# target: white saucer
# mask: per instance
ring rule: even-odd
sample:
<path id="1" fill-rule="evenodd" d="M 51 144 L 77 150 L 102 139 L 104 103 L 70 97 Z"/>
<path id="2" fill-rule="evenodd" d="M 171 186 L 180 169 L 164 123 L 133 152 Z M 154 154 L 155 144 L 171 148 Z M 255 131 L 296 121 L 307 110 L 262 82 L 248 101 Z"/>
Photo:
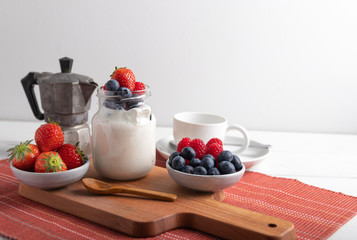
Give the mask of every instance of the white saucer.
<path id="1" fill-rule="evenodd" d="M 269 153 L 269 148 L 270 146 L 251 140 L 248 149 L 243 152 L 244 153 L 237 154 L 244 165 L 246 169 L 250 168 L 259 163 L 265 159 Z M 156 142 L 156 148 L 162 157 L 168 159 L 170 154 L 176 151 L 176 149 L 174 145 L 169 142 L 173 140 L 173 136 L 167 137 L 162 138 Z M 224 142 L 242 142 L 242 139 L 235 137 L 228 137 Z M 224 145 L 224 149 L 234 152 L 234 150 L 238 149 L 238 146 Z"/>

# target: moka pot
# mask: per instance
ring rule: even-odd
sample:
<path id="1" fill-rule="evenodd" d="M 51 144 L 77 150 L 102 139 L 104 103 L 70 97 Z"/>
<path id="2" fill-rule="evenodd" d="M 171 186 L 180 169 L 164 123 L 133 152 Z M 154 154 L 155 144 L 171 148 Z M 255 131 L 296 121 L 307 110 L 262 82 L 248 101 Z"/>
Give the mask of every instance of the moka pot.
<path id="1" fill-rule="evenodd" d="M 89 77 L 71 72 L 73 61 L 72 59 L 65 57 L 60 59 L 61 73 L 37 72 L 31 72 L 21 80 L 24 90 L 34 115 L 37 119 L 49 122 L 57 122 L 63 130 L 65 139 L 65 143 L 75 143 L 79 142 L 79 146 L 87 156 L 91 154 L 90 147 L 90 129 L 88 123 L 88 112 L 91 104 L 91 96 L 97 87 L 97 84 Z M 34 90 L 35 85 L 39 86 L 40 95 L 43 112 L 40 110 Z"/>

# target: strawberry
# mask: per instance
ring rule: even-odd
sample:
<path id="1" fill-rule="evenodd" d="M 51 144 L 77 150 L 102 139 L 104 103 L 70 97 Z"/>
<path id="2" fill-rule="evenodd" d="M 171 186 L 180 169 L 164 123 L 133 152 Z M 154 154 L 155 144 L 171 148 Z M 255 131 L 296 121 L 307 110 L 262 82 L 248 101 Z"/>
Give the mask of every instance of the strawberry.
<path id="1" fill-rule="evenodd" d="M 65 144 L 63 144 L 58 150 L 58 152 L 64 162 L 67 166 L 68 169 L 71 169 L 76 168 L 82 165 L 88 159 L 87 156 L 86 157 L 78 146 L 79 142 L 75 145 L 68 143 Z"/>
<path id="2" fill-rule="evenodd" d="M 206 147 L 205 143 L 200 139 L 196 138 L 192 140 L 191 139 L 190 146 L 190 147 L 194 149 L 196 153 L 196 158 L 202 159 L 202 158 L 206 153 Z"/>
<path id="3" fill-rule="evenodd" d="M 177 147 L 177 151 L 181 153 L 182 149 L 186 147 L 189 147 L 191 140 L 190 138 L 186 137 L 184 138 L 182 138 L 178 144 Z"/>
<path id="4" fill-rule="evenodd" d="M 48 151 L 46 152 L 42 152 L 37 158 L 35 162 L 35 172 L 41 173 L 50 172 L 57 172 L 64 171 L 68 170 L 66 165 L 63 161 L 58 153 L 54 151 Z"/>
<path id="5" fill-rule="evenodd" d="M 126 87 L 131 91 L 133 91 L 135 87 L 135 76 L 131 69 L 125 68 L 119 68 L 115 67 L 115 69 L 111 76 L 111 79 L 114 79 L 118 81 L 121 88 L 122 87 Z"/>
<path id="6" fill-rule="evenodd" d="M 207 154 L 211 154 L 216 160 L 218 156 L 223 150 L 223 146 L 218 143 L 214 143 L 210 144 L 207 148 Z"/>
<path id="7" fill-rule="evenodd" d="M 7 150 L 9 152 L 9 157 L 8 161 L 12 161 L 13 166 L 19 169 L 27 171 L 33 171 L 36 158 L 37 158 L 40 153 L 39 149 L 36 145 L 29 143 L 33 140 L 29 140 L 22 143 L 22 142 L 14 147 Z"/>
<path id="8" fill-rule="evenodd" d="M 133 94 L 142 95 L 145 93 L 145 84 L 141 82 L 135 82 L 135 86 Z"/>
<path id="9" fill-rule="evenodd" d="M 207 148 L 210 144 L 215 143 L 217 143 L 222 146 L 223 146 L 223 143 L 221 139 L 217 138 L 211 138 L 206 144 Z"/>
<path id="10" fill-rule="evenodd" d="M 60 126 L 56 123 L 47 123 L 42 125 L 36 130 L 35 135 L 35 141 L 41 152 L 53 151 L 58 149 L 63 144 L 64 140 L 64 135 L 62 130 Z"/>

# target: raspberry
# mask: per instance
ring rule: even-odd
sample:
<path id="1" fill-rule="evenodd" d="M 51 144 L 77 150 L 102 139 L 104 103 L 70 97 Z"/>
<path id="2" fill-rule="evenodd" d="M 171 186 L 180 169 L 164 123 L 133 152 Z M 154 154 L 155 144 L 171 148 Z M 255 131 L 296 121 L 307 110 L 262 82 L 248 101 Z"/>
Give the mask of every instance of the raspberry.
<path id="1" fill-rule="evenodd" d="M 191 140 L 190 138 L 186 137 L 185 138 L 181 138 L 183 139 L 178 143 L 177 148 L 176 150 L 181 153 L 182 149 L 186 147 L 189 147 Z"/>
<path id="2" fill-rule="evenodd" d="M 218 155 L 223 151 L 223 146 L 218 143 L 214 143 L 210 144 L 207 148 L 207 154 L 210 154 L 217 160 Z"/>
<path id="3" fill-rule="evenodd" d="M 196 153 L 196 158 L 202 159 L 202 158 L 206 153 L 206 147 L 205 143 L 200 139 L 196 138 L 192 140 L 190 144 L 190 147 L 194 149 Z"/>
<path id="4" fill-rule="evenodd" d="M 140 82 L 135 82 L 135 87 L 133 91 L 134 91 L 134 94 L 141 95 L 143 95 L 145 93 L 144 89 L 145 91 L 145 87 L 144 83 Z"/>
<path id="5" fill-rule="evenodd" d="M 208 146 L 213 143 L 217 143 L 221 145 L 222 147 L 223 145 L 223 143 L 221 139 L 217 138 L 212 138 L 207 142 L 206 146 L 208 147 Z"/>

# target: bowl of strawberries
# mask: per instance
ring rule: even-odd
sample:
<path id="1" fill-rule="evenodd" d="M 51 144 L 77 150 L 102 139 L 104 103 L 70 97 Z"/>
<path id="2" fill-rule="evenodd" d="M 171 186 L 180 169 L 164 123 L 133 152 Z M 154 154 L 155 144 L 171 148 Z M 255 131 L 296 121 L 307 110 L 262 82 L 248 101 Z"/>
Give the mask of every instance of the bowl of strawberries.
<path id="1" fill-rule="evenodd" d="M 40 126 L 35 133 L 35 143 L 32 143 L 32 140 L 21 142 L 12 148 L 8 149 L 9 155 L 10 167 L 14 175 L 21 182 L 40 189 L 53 189 L 63 187 L 80 180 L 85 175 L 89 168 L 90 162 L 89 158 L 79 149 L 78 144 L 64 143 L 64 137 L 63 132 L 59 125 L 55 123 L 47 123 Z"/>
<path id="2" fill-rule="evenodd" d="M 171 154 L 166 162 L 166 167 L 170 177 L 178 184 L 184 187 L 194 190 L 205 192 L 218 192 L 234 185 L 241 179 L 245 171 L 245 167 L 238 156 L 227 150 L 223 150 L 223 144 L 221 140 L 217 138 L 213 138 L 206 143 L 197 138 L 194 139 L 184 138 L 177 144 L 177 150 Z"/>

